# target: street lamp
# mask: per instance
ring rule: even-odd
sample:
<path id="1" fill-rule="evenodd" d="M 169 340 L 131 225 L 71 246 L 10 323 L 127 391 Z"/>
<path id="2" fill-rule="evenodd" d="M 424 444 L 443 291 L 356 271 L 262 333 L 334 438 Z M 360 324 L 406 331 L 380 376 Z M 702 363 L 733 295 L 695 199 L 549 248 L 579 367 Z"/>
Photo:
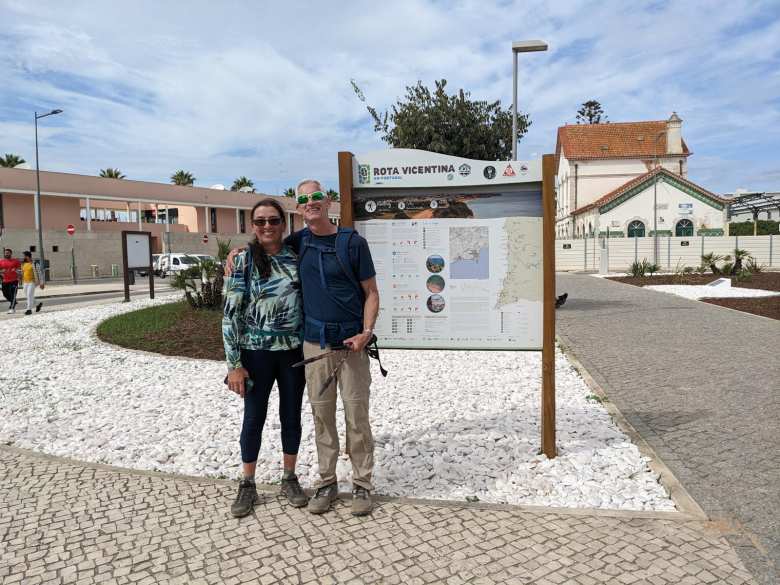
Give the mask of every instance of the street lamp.
<path id="1" fill-rule="evenodd" d="M 658 146 L 658 142 L 660 138 L 666 135 L 666 131 L 661 131 L 656 137 L 654 141 L 655 167 L 656 174 L 654 178 L 653 205 L 653 263 L 658 266 L 658 245 L 657 222 L 657 191 L 658 175 L 657 170 L 659 166 Z"/>
<path id="2" fill-rule="evenodd" d="M 40 189 L 39 163 L 38 140 L 38 120 L 45 117 L 62 113 L 62 109 L 55 109 L 45 114 L 39 114 L 35 111 L 35 143 L 36 165 L 36 176 L 37 186 L 36 195 L 34 199 L 35 216 L 36 228 L 38 232 L 38 243 L 40 258 L 40 265 L 43 281 L 46 282 L 46 271 L 42 232 Z"/>
<path id="3" fill-rule="evenodd" d="M 517 84 L 518 62 L 518 53 L 544 51 L 548 50 L 548 46 L 545 42 L 538 40 L 528 40 L 524 41 L 517 41 L 512 43 L 513 61 L 513 92 L 512 125 L 512 160 L 517 160 Z"/>

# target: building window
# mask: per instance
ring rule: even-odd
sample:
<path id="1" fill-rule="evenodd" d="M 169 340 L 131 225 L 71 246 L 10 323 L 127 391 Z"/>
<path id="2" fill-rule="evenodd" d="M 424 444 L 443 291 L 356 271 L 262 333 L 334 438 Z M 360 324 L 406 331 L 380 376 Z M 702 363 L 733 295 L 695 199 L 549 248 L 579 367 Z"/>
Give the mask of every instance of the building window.
<path id="1" fill-rule="evenodd" d="M 217 211 L 215 207 L 209 208 L 210 214 L 210 231 L 213 233 L 217 233 Z"/>
<path id="2" fill-rule="evenodd" d="M 628 230 L 628 237 L 645 237 L 645 226 L 643 222 L 637 220 L 629 223 Z"/>
<path id="3" fill-rule="evenodd" d="M 243 210 L 239 210 L 239 232 L 242 233 L 246 233 L 246 211 L 242 209 Z"/>
<path id="4" fill-rule="evenodd" d="M 675 236 L 684 237 L 693 236 L 693 224 L 691 220 L 686 219 L 682 219 L 677 222 L 675 229 Z"/>

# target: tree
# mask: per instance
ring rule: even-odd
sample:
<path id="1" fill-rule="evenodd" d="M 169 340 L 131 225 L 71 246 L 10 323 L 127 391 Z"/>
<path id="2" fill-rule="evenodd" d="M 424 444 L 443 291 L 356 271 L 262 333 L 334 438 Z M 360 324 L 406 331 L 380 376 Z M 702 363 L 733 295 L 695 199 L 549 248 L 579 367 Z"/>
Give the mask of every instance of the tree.
<path id="1" fill-rule="evenodd" d="M 453 95 L 448 95 L 445 89 L 447 81 L 443 79 L 435 81 L 435 87 L 433 91 L 418 81 L 415 86 L 407 86 L 405 97 L 381 115 L 375 108 L 367 104 L 364 94 L 353 79 L 351 84 L 358 98 L 365 104 L 374 124 L 374 130 L 382 135 L 382 140 L 397 148 L 413 148 L 480 160 L 495 160 L 510 159 L 512 151 L 511 137 L 512 123 L 511 108 L 503 109 L 499 100 L 492 102 L 470 99 L 470 92 L 460 89 Z M 527 114 L 518 113 L 518 142 L 522 137 L 532 122 Z"/>
<path id="2" fill-rule="evenodd" d="M 336 191 L 332 189 L 328 189 L 326 193 L 330 200 L 338 202 L 340 200 L 339 193 Z"/>
<path id="3" fill-rule="evenodd" d="M 296 197 L 296 193 L 295 188 L 291 187 L 289 187 L 283 192 L 284 196 L 289 197 Z"/>
<path id="4" fill-rule="evenodd" d="M 173 184 L 187 186 L 192 186 L 196 178 L 189 172 L 183 170 L 179 170 L 171 176 L 171 181 Z"/>
<path id="5" fill-rule="evenodd" d="M 582 104 L 581 108 L 578 110 L 576 118 L 578 124 L 582 123 L 591 124 L 598 124 L 604 122 L 608 122 L 608 118 L 604 113 L 602 106 L 597 100 L 588 100 Z"/>
<path id="6" fill-rule="evenodd" d="M 108 168 L 100 170 L 99 176 L 104 178 L 123 179 L 126 177 L 118 168 L 112 168 Z"/>
<path id="7" fill-rule="evenodd" d="M 235 179 L 231 187 L 231 191 L 239 191 L 241 188 L 246 187 L 252 188 L 253 193 L 254 191 L 254 184 L 252 180 L 244 176 L 242 176 L 236 179 Z"/>
<path id="8" fill-rule="evenodd" d="M 4 157 L 0 157 L 0 167 L 11 168 L 26 162 L 23 158 L 19 156 L 14 154 L 10 154 L 6 153 Z"/>

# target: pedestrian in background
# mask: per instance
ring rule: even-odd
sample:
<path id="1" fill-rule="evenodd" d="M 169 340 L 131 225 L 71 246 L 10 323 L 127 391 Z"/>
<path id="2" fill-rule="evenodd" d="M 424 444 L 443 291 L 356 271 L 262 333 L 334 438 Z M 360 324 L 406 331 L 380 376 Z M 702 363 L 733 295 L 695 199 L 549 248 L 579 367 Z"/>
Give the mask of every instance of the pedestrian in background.
<path id="1" fill-rule="evenodd" d="M 35 312 L 40 312 L 43 303 L 41 302 L 35 305 L 35 291 L 38 286 L 43 290 L 45 286 L 41 277 L 40 271 L 33 261 L 31 252 L 25 250 L 21 266 L 23 290 L 26 298 L 26 306 L 25 315 L 31 315 L 33 306 L 35 307 Z"/>
<path id="2" fill-rule="evenodd" d="M 4 297 L 9 303 L 8 315 L 15 313 L 17 290 L 18 292 L 19 277 L 21 268 L 21 264 L 17 259 L 13 258 L 13 252 L 9 247 L 4 250 L 4 256 L 0 261 L 0 272 L 2 275 L 2 292 Z"/>

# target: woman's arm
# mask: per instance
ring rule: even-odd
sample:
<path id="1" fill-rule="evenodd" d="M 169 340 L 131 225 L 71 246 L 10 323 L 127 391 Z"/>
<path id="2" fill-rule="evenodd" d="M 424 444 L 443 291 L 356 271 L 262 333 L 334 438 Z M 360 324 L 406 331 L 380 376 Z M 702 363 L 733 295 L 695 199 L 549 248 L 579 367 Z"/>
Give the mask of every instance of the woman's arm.
<path id="1" fill-rule="evenodd" d="M 244 269 L 247 255 L 244 251 L 235 257 L 233 268 L 225 279 L 224 290 L 225 305 L 222 323 L 223 341 L 227 364 L 230 370 L 242 367 L 240 351 L 240 340 L 241 328 L 245 307 L 244 298 L 249 284 L 245 282 Z"/>

